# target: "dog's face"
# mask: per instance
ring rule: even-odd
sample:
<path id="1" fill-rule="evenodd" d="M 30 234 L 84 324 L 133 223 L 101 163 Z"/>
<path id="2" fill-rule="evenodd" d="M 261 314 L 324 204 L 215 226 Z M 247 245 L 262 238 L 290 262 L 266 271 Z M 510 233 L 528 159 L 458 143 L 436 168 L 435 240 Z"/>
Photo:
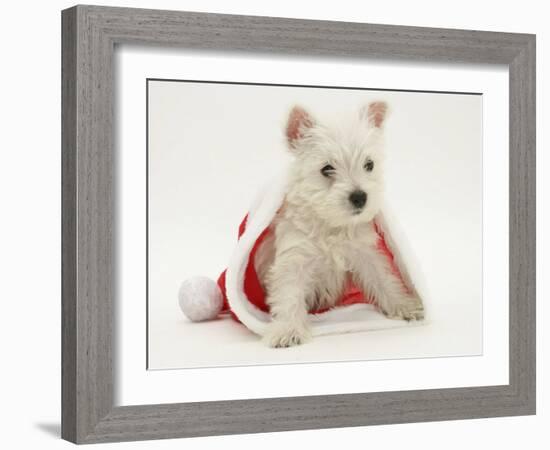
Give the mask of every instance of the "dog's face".
<path id="1" fill-rule="evenodd" d="M 328 127 L 319 123 L 301 107 L 294 107 L 290 113 L 286 130 L 286 135 L 289 147 L 296 157 L 291 170 L 288 197 L 290 201 L 313 213 L 320 220 L 333 227 L 339 227 L 358 224 L 371 221 L 380 209 L 383 193 L 383 162 L 382 131 L 388 106 L 383 102 L 373 102 L 361 109 L 355 118 L 343 128 Z"/>

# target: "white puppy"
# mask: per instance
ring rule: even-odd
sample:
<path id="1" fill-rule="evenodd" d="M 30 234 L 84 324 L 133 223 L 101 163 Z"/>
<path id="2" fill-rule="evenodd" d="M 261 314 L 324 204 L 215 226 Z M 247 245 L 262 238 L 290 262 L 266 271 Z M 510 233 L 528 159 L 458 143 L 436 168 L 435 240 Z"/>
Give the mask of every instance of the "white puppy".
<path id="1" fill-rule="evenodd" d="M 319 123 L 301 107 L 293 107 L 285 130 L 289 148 L 296 157 L 290 169 L 288 190 L 285 200 L 272 225 L 274 231 L 264 247 L 272 249 L 257 253 L 255 265 L 261 281 L 267 293 L 267 300 L 273 320 L 265 337 L 266 344 L 273 347 L 287 347 L 303 343 L 310 338 L 308 310 L 334 306 L 350 281 L 374 299 L 382 312 L 389 317 L 407 320 L 418 320 L 424 318 L 422 301 L 409 292 L 401 281 L 393 272 L 387 257 L 376 248 L 378 238 L 373 221 L 382 203 L 384 178 L 382 136 L 387 107 L 385 102 L 373 102 L 361 109 L 354 120 L 343 128 L 331 128 Z"/>

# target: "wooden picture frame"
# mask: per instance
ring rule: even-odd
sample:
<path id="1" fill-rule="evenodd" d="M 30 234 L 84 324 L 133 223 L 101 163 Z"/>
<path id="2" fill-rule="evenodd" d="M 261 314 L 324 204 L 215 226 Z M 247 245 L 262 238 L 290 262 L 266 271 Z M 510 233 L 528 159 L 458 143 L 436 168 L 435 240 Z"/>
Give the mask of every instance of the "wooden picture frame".
<path id="1" fill-rule="evenodd" d="M 535 408 L 535 41 L 534 35 L 350 23 L 88 6 L 76 6 L 62 12 L 62 437 L 76 443 L 86 443 L 246 433 L 534 414 Z M 341 57 L 406 59 L 421 61 L 505 64 L 509 71 L 509 212 L 510 249 L 509 308 L 509 384 L 496 386 L 225 401 L 129 406 L 114 406 L 113 396 L 114 228 L 113 56 L 115 45 L 123 43 L 202 49 Z"/>

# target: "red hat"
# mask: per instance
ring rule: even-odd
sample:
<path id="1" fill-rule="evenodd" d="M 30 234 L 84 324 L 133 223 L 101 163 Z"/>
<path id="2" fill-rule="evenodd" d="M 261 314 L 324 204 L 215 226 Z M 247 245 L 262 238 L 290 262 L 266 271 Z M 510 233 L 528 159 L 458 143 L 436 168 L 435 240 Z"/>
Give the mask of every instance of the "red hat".
<path id="1" fill-rule="evenodd" d="M 269 184 L 267 189 L 260 193 L 239 227 L 238 241 L 227 268 L 218 278 L 217 283 L 205 277 L 197 277 L 184 281 L 179 292 L 179 302 L 184 313 L 192 322 L 212 319 L 223 313 L 229 313 L 238 321 L 255 333 L 262 336 L 271 320 L 265 294 L 254 265 L 256 253 L 261 250 L 266 239 L 272 231 L 271 224 L 285 197 L 285 179 L 277 179 Z M 411 325 L 404 321 L 388 319 L 376 310 L 375 299 L 364 295 L 356 286 L 349 284 L 334 308 L 310 311 L 310 317 L 313 335 L 318 335 L 399 327 Z M 396 222 L 389 213 L 386 205 L 375 217 L 372 224 L 378 236 L 377 249 L 387 257 L 395 275 L 399 277 L 408 291 L 418 294 L 419 273 L 411 274 L 411 268 L 418 268 L 407 248 L 407 243 Z"/>

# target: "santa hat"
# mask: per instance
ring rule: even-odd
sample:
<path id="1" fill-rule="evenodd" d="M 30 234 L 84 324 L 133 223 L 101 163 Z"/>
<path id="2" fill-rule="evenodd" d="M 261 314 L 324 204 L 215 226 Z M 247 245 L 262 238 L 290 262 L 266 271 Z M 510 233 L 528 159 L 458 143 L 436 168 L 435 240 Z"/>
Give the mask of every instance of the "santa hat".
<path id="1" fill-rule="evenodd" d="M 272 230 L 270 226 L 285 197 L 286 182 L 284 176 L 274 180 L 259 194 L 239 227 L 238 241 L 227 268 L 219 277 L 217 282 L 204 277 L 196 277 L 184 281 L 179 292 L 179 304 L 186 317 L 193 321 L 201 321 L 216 318 L 219 314 L 229 313 L 239 322 L 258 335 L 263 336 L 271 320 L 265 294 L 254 266 L 255 256 Z M 388 319 L 377 310 L 374 299 L 366 296 L 354 286 L 349 285 L 335 307 L 328 310 L 311 311 L 309 316 L 313 335 L 320 335 L 401 327 L 425 322 L 408 322 L 401 320 Z M 422 278 L 406 239 L 386 204 L 375 217 L 373 224 L 378 235 L 377 249 L 387 257 L 395 275 L 399 277 L 407 290 L 419 296 L 426 304 L 425 290 L 420 288 Z"/>

